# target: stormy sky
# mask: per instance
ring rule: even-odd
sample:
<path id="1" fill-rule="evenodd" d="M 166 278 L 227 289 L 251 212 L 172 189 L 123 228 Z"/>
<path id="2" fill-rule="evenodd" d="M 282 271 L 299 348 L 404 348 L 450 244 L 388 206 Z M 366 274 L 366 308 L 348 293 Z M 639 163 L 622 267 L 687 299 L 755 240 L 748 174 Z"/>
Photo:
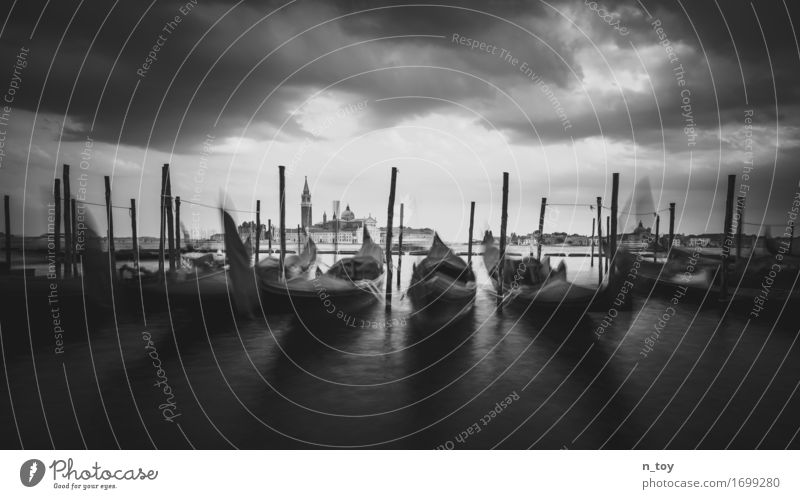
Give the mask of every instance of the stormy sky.
<path id="1" fill-rule="evenodd" d="M 677 202 L 677 233 L 721 232 L 727 174 L 735 174 L 747 197 L 746 221 L 784 226 L 798 183 L 800 51 L 793 26 L 798 16 L 796 2 L 782 1 L 445 1 L 435 5 L 374 1 L 63 1 L 29 0 L 4 2 L 0 32 L 0 87 L 6 107 L 0 122 L 0 190 L 12 197 L 12 232 L 33 235 L 43 232 L 53 181 L 65 163 L 72 165 L 72 192 L 92 203 L 103 202 L 103 175 L 111 175 L 115 206 L 127 206 L 131 197 L 139 202 L 140 235 L 157 235 L 161 164 L 171 164 L 173 194 L 198 204 L 183 204 L 183 217 L 189 230 L 219 230 L 219 213 L 202 205 L 234 207 L 238 221 L 253 219 L 255 200 L 262 200 L 262 219 L 278 219 L 278 164 L 287 166 L 287 221 L 290 227 L 300 222 L 300 191 L 307 175 L 317 221 L 336 198 L 360 216 L 373 215 L 385 226 L 391 166 L 399 167 L 397 199 L 405 204 L 406 225 L 435 228 L 448 240 L 466 239 L 469 201 L 476 201 L 476 227 L 499 231 L 502 171 L 510 172 L 509 232 L 527 233 L 537 228 L 541 196 L 551 201 L 546 231 L 589 233 L 597 195 L 609 205 L 611 172 L 621 172 L 621 205 L 634 198 L 631 213 L 657 211 Z M 116 234 L 130 234 L 127 211 L 116 209 Z M 635 215 L 621 221 L 652 223 L 653 215 Z M 96 220 L 103 218 L 103 208 L 89 206 Z M 80 193 L 78 175 L 86 174 Z"/>

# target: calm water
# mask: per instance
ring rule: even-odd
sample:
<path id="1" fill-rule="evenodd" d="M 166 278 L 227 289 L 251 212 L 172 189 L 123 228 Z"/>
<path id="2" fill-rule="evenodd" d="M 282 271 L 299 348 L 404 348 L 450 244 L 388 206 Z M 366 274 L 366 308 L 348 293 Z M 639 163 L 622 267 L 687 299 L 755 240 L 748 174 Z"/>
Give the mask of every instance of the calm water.
<path id="1" fill-rule="evenodd" d="M 442 445 L 457 448 L 712 448 L 797 447 L 800 407 L 796 391 L 800 377 L 796 321 L 745 320 L 742 313 L 723 314 L 717 307 L 701 311 L 687 298 L 664 325 L 646 358 L 641 354 L 670 297 L 636 297 L 632 311 L 621 311 L 599 339 L 594 334 L 605 313 L 567 313 L 523 317 L 509 310 L 498 312 L 480 258 L 475 261 L 480 287 L 473 313 L 453 325 L 443 317 L 417 316 L 402 290 L 395 293 L 390 315 L 378 304 L 359 313 L 355 327 L 336 319 L 298 317 L 292 312 L 259 311 L 247 319 L 233 314 L 228 300 L 204 296 L 185 303 L 149 307 L 143 315 L 137 304 L 116 302 L 116 308 L 70 305 L 64 309 L 64 354 L 54 354 L 53 318 L 31 304 L 29 313 L 5 311 L 2 326 L 6 374 L 2 390 L 2 443 L 7 447 L 246 448 L 278 448 L 316 446 L 432 448 Z M 570 279 L 584 283 L 597 283 L 587 258 L 567 258 Z M 414 257 L 403 257 L 402 288 L 408 284 Z M 28 340 L 28 321 L 33 339 Z"/>

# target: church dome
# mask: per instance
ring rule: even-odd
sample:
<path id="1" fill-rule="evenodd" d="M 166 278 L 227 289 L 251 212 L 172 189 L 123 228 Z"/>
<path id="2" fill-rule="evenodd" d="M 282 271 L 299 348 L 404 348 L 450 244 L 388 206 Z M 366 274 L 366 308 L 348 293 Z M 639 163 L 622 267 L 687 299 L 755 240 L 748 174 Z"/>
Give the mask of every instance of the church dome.
<path id="1" fill-rule="evenodd" d="M 352 221 L 355 217 L 354 213 L 350 210 L 349 204 L 348 203 L 344 212 L 342 212 L 340 219 L 343 221 Z"/>

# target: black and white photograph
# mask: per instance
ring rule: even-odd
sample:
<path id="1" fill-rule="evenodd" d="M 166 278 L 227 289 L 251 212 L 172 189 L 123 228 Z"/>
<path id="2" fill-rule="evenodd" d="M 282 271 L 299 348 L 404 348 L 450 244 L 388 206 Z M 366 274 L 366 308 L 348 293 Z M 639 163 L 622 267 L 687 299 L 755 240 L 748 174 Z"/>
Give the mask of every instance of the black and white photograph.
<path id="1" fill-rule="evenodd" d="M 9 451 L 428 450 L 594 451 L 598 461 L 618 451 L 748 451 L 747 461 L 758 461 L 759 452 L 800 449 L 800 230 L 794 231 L 800 209 L 800 52 L 797 3 L 789 0 L 454 0 L 424 3 L 395 0 L 145 0 L 6 0 L 0 10 L 0 194 L 4 198 L 0 245 L 0 443 Z M 42 479 L 95 477 L 88 453 L 83 476 L 74 462 L 32 460 L 19 471 L 23 486 Z M 777 497 L 790 477 L 741 471 L 740 487 Z"/>

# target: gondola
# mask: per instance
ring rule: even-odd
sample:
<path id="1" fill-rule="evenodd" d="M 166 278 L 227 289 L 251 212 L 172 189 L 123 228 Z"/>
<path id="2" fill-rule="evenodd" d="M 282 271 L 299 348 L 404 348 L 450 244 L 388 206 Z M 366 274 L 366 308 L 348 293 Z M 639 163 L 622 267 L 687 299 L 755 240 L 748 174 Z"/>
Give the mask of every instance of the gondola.
<path id="1" fill-rule="evenodd" d="M 172 307 L 198 304 L 201 299 L 205 305 L 227 302 L 229 294 L 233 292 L 230 277 L 224 268 L 202 271 L 197 270 L 184 269 L 168 274 L 166 279 L 161 278 L 159 274 L 154 273 L 151 275 L 139 273 L 120 279 L 121 291 L 127 303 L 135 303 L 141 301 L 148 308 L 158 308 L 164 306 L 168 303 Z"/>
<path id="2" fill-rule="evenodd" d="M 441 317 L 446 316 L 448 320 L 453 320 L 467 313 L 474 304 L 476 293 L 476 281 L 474 273 L 468 264 L 441 241 L 438 234 L 434 234 L 433 243 L 426 256 L 421 262 L 414 264 L 408 294 L 417 312 L 421 312 L 429 314 L 437 314 Z"/>
<path id="3" fill-rule="evenodd" d="M 675 251 L 670 259 L 655 262 L 650 259 L 620 249 L 615 262 L 621 273 L 637 276 L 634 280 L 628 280 L 633 283 L 632 289 L 637 295 L 648 296 L 654 293 L 660 295 L 667 295 L 675 292 L 679 287 L 691 300 L 700 299 L 709 293 L 709 289 L 714 287 L 719 262 L 711 263 L 697 259 L 689 266 L 688 260 L 683 258 L 679 252 Z M 711 295 L 716 297 L 716 292 L 712 290 Z"/>
<path id="4" fill-rule="evenodd" d="M 266 305 L 282 307 L 288 306 L 299 314 L 319 314 L 320 312 L 343 319 L 345 314 L 350 314 L 362 308 L 375 303 L 382 296 L 381 289 L 384 278 L 384 262 L 381 247 L 374 243 L 365 227 L 363 234 L 363 243 L 358 252 L 351 257 L 345 257 L 334 263 L 327 271 L 323 272 L 316 266 L 316 252 L 314 244 L 310 238 L 301 254 L 294 258 L 287 256 L 282 276 L 279 262 L 273 258 L 262 261 L 255 267 L 258 289 L 262 302 Z"/>
<path id="5" fill-rule="evenodd" d="M 483 242 L 483 260 L 496 292 L 502 296 L 503 304 L 526 312 L 551 312 L 555 310 L 586 310 L 593 305 L 600 305 L 601 300 L 597 298 L 605 294 L 600 290 L 575 284 L 567 280 L 566 266 L 562 260 L 554 270 L 551 266 L 549 256 L 540 261 L 530 255 L 519 258 L 504 258 L 502 288 L 500 278 L 500 251 L 495 245 L 491 232 L 486 232 Z"/>
<path id="6" fill-rule="evenodd" d="M 197 253 L 191 252 L 178 255 L 179 269 L 163 273 L 149 270 L 145 266 L 122 265 L 118 270 L 118 280 L 120 292 L 126 304 L 141 303 L 147 309 L 159 309 L 167 306 L 171 308 L 176 307 L 197 305 L 202 300 L 203 305 L 214 305 L 227 304 L 233 287 L 225 267 L 225 256 L 219 257 L 210 253 Z"/>
<path id="7" fill-rule="evenodd" d="M 768 306 L 775 312 L 783 309 L 779 304 L 788 301 L 796 303 L 800 300 L 800 295 L 793 282 L 800 268 L 800 259 L 792 256 L 781 257 L 780 264 L 773 255 L 754 255 L 748 258 L 732 258 L 728 266 L 727 289 L 724 294 L 721 285 L 722 261 L 721 257 L 694 254 L 684 249 L 673 248 L 666 261 L 655 262 L 644 260 L 637 261 L 637 282 L 633 289 L 640 295 L 678 296 L 681 302 L 701 304 L 705 306 L 719 306 L 721 300 L 746 305 L 742 310 L 751 311 L 756 298 L 768 297 Z M 618 264 L 623 269 L 631 269 L 638 258 L 633 254 L 619 253 Z"/>

